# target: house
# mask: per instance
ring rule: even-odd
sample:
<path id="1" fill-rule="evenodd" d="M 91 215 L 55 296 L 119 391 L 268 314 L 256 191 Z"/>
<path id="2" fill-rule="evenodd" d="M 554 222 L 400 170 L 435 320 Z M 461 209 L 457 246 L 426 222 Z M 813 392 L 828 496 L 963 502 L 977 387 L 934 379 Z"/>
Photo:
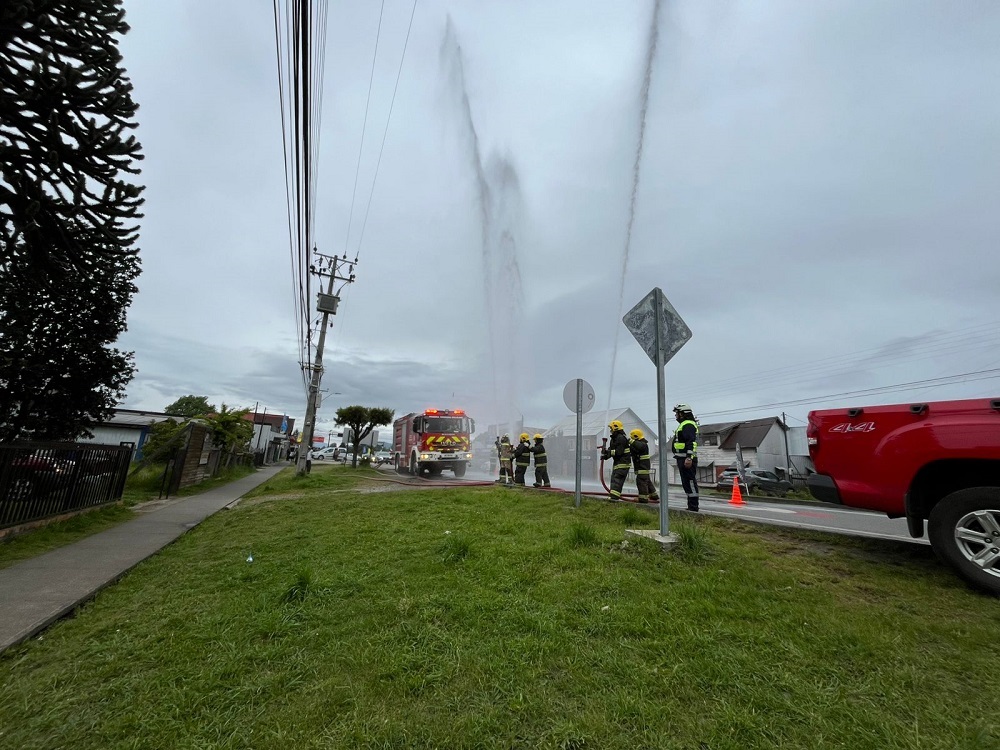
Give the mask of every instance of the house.
<path id="1" fill-rule="evenodd" d="M 719 475 L 730 466 L 735 465 L 738 445 L 745 465 L 778 473 L 794 478 L 803 477 L 815 470 L 808 455 L 804 427 L 790 428 L 777 416 L 737 422 L 728 422 L 699 425 L 699 444 L 698 448 L 699 482 L 707 486 L 714 485 Z"/>
<path id="2" fill-rule="evenodd" d="M 289 436 L 294 430 L 294 419 L 281 414 L 253 413 L 246 413 L 243 418 L 253 423 L 254 429 L 253 436 L 250 442 L 250 448 L 253 453 L 263 455 L 262 462 L 269 463 L 275 461 L 283 460 L 287 453 L 289 446 Z"/>
<path id="3" fill-rule="evenodd" d="M 601 439 L 609 436 L 608 424 L 616 420 L 622 422 L 626 434 L 637 428 L 643 431 L 652 452 L 656 451 L 656 433 L 629 408 L 610 410 L 593 410 L 582 415 L 581 437 L 582 443 L 582 477 L 589 479 L 599 479 Z M 571 477 L 575 476 L 577 415 L 573 414 L 566 417 L 548 430 L 542 433 L 544 437 L 550 475 Z M 607 466 L 605 474 L 609 474 L 611 466 Z"/>
<path id="4" fill-rule="evenodd" d="M 143 446 L 149 435 L 150 428 L 154 424 L 172 419 L 182 422 L 182 418 L 158 412 L 127 409 L 115 409 L 111 418 L 103 423 L 89 426 L 92 437 L 79 437 L 77 443 L 95 443 L 105 445 L 118 445 L 124 443 L 134 443 L 135 449 L 132 460 L 141 460 Z"/>

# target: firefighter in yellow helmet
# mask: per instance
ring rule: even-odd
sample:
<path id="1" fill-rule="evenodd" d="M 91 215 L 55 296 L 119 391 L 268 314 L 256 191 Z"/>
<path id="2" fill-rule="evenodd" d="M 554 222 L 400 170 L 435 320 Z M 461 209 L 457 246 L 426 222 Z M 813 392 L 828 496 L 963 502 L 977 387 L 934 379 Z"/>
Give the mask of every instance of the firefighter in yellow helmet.
<path id="1" fill-rule="evenodd" d="M 629 445 L 633 467 L 635 471 L 639 503 L 659 502 L 659 497 L 651 477 L 651 459 L 649 445 L 641 429 L 636 428 L 630 431 L 629 435 L 631 439 Z"/>
<path id="2" fill-rule="evenodd" d="M 512 466 L 513 449 L 508 435 L 504 434 L 499 442 L 500 478 L 496 481 L 507 486 L 512 486 L 514 476 Z"/>
<path id="3" fill-rule="evenodd" d="M 613 460 L 609 498 L 613 501 L 620 501 L 624 484 L 629 472 L 630 462 L 629 440 L 624 431 L 622 422 L 615 420 L 608 424 L 611 431 L 608 445 L 601 454 L 602 460 Z"/>
<path id="4" fill-rule="evenodd" d="M 514 485 L 523 487 L 525 484 L 525 474 L 530 463 L 531 450 L 530 445 L 530 439 L 528 433 L 521 433 L 519 437 L 519 444 L 515 449 L 513 455 L 515 466 Z"/>
<path id="5" fill-rule="evenodd" d="M 673 455 L 676 461 L 683 488 L 687 496 L 687 510 L 695 512 L 699 512 L 699 490 L 697 480 L 697 458 L 698 424 L 689 405 L 681 403 L 674 406 L 674 415 L 678 425 L 673 437 Z"/>
<path id="6" fill-rule="evenodd" d="M 530 449 L 534 456 L 535 470 L 535 481 L 532 485 L 537 488 L 547 488 L 551 487 L 549 476 L 547 469 L 547 460 L 546 451 L 543 442 L 543 436 L 537 433 L 533 436 L 534 446 Z"/>

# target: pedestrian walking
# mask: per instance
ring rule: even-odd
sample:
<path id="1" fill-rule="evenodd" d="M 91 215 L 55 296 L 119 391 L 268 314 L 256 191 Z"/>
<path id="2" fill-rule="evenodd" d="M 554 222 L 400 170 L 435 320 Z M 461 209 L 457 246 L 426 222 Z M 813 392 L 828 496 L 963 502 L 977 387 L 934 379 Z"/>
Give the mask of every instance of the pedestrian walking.
<path id="1" fill-rule="evenodd" d="M 678 425 L 673 438 L 673 453 L 687 498 L 687 510 L 695 512 L 699 512 L 699 490 L 697 480 L 697 458 L 698 424 L 689 405 L 681 403 L 674 406 L 674 415 Z"/>
<path id="2" fill-rule="evenodd" d="M 528 433 L 521 433 L 519 437 L 519 444 L 514 450 L 513 455 L 515 466 L 514 485 L 521 486 L 525 486 L 525 475 L 530 462 L 531 451 Z"/>
<path id="3" fill-rule="evenodd" d="M 613 501 L 620 501 L 623 487 L 628 475 L 631 464 L 631 457 L 628 438 L 625 433 L 622 422 L 615 420 L 608 424 L 611 431 L 608 446 L 602 452 L 602 460 L 613 460 L 609 498 Z"/>
<path id="4" fill-rule="evenodd" d="M 631 440 L 629 444 L 633 467 L 635 471 L 638 496 L 639 503 L 659 502 L 659 497 L 651 477 L 651 458 L 649 445 L 641 429 L 636 428 L 629 433 Z"/>
<path id="5" fill-rule="evenodd" d="M 551 487 L 547 466 L 547 457 L 545 448 L 543 442 L 543 436 L 540 434 L 534 434 L 534 446 L 530 449 L 534 457 L 535 471 L 535 481 L 532 486 L 546 488 Z"/>

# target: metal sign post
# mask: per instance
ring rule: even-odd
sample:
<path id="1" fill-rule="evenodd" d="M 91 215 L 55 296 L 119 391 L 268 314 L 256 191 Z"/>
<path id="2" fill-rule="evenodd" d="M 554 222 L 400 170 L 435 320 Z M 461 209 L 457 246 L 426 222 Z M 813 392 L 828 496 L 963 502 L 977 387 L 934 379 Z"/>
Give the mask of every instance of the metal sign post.
<path id="1" fill-rule="evenodd" d="M 584 380 L 579 378 L 568 382 L 564 388 L 564 402 L 568 408 L 576 414 L 575 461 L 575 507 L 579 508 L 581 503 L 582 473 L 582 414 L 590 411 L 595 401 L 595 393 L 592 387 Z"/>
<path id="2" fill-rule="evenodd" d="M 650 292 L 623 317 L 623 322 L 656 366 L 658 418 L 658 452 L 660 483 L 660 535 L 666 537 L 669 533 L 668 510 L 668 484 L 666 442 L 668 438 L 666 428 L 666 414 L 664 376 L 665 365 L 692 336 L 690 329 L 663 294 L 662 290 L 657 287 Z"/>

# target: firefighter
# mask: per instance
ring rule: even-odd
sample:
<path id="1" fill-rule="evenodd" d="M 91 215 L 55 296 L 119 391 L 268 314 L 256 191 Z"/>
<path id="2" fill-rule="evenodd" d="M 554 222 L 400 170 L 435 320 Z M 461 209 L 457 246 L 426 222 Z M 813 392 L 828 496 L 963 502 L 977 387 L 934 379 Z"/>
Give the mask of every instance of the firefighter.
<path id="1" fill-rule="evenodd" d="M 659 502 L 659 497 L 654 484 L 650 477 L 651 471 L 651 459 L 649 445 L 641 429 L 635 428 L 629 434 L 631 439 L 629 444 L 633 467 L 635 471 L 639 503 Z"/>
<path id="2" fill-rule="evenodd" d="M 531 449 L 529 435 L 526 433 L 521 433 L 519 437 L 519 444 L 514 450 L 513 456 L 515 464 L 514 485 L 521 486 L 525 486 L 525 474 L 530 463 Z"/>
<path id="3" fill-rule="evenodd" d="M 496 481 L 507 486 L 512 486 L 514 476 L 512 468 L 512 463 L 513 449 L 511 445 L 509 436 L 505 434 L 500 440 L 499 444 L 500 478 Z"/>
<path id="4" fill-rule="evenodd" d="M 540 434 L 534 434 L 534 445 L 530 450 L 534 454 L 535 472 L 535 480 L 533 487 L 542 487 L 546 488 L 551 487 L 549 476 L 547 469 L 547 460 L 546 451 L 543 442 L 543 436 Z"/>
<path id="5" fill-rule="evenodd" d="M 690 406 L 682 403 L 674 406 L 674 415 L 678 425 L 673 438 L 673 455 L 676 460 L 683 488 L 687 496 L 687 510 L 695 512 L 699 512 L 699 492 L 697 480 L 697 454 L 698 426 Z"/>
<path id="6" fill-rule="evenodd" d="M 611 431 L 608 447 L 603 450 L 601 456 L 603 460 L 613 459 L 611 479 L 611 486 L 609 496 L 612 501 L 620 501 L 623 487 L 628 475 L 630 466 L 630 455 L 628 438 L 625 433 L 622 422 L 615 420 L 608 424 Z"/>

